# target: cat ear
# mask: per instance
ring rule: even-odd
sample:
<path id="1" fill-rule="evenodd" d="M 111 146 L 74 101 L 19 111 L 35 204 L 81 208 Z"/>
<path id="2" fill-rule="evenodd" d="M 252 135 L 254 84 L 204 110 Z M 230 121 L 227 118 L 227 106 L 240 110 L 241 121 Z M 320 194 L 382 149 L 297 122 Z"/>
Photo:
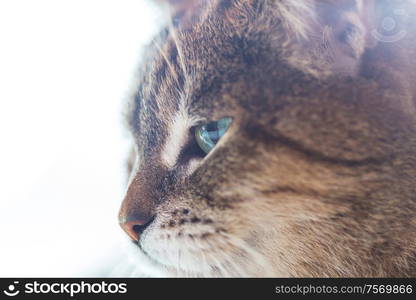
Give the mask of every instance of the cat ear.
<path id="1" fill-rule="evenodd" d="M 331 65 L 332 71 L 340 71 L 348 73 L 355 73 L 357 70 L 362 57 L 366 49 L 374 47 L 377 41 L 372 32 L 376 25 L 376 18 L 375 7 L 377 0 L 288 0 L 280 2 L 284 9 L 280 17 L 286 20 L 287 25 L 296 35 L 300 36 L 307 41 L 305 44 L 309 51 L 314 51 L 316 56 L 323 56 L 314 59 L 322 59 Z"/>
<path id="2" fill-rule="evenodd" d="M 366 50 L 375 47 L 378 40 L 374 37 L 373 32 L 377 25 L 376 14 L 376 0 L 320 0 L 315 2 L 317 15 L 320 25 L 328 35 L 327 37 L 330 45 L 333 64 L 332 69 L 337 72 L 345 72 L 351 74 L 357 73 L 363 56 Z"/>
<path id="3" fill-rule="evenodd" d="M 193 0 L 155 0 L 159 3 L 160 3 L 164 5 L 168 5 L 173 13 L 183 13 L 190 10 L 201 1 Z"/>
<path id="4" fill-rule="evenodd" d="M 193 17 L 197 16 L 202 6 L 207 0 L 156 0 L 156 2 L 168 9 L 167 10 L 171 18 L 174 25 L 189 23 Z"/>
<path id="5" fill-rule="evenodd" d="M 359 58 L 367 47 L 374 47 L 376 41 L 371 33 L 376 24 L 375 4 L 376 0 L 315 0 L 315 8 L 319 23 L 323 26 L 331 31 L 332 43 L 342 52 L 341 54 L 354 58 Z"/>

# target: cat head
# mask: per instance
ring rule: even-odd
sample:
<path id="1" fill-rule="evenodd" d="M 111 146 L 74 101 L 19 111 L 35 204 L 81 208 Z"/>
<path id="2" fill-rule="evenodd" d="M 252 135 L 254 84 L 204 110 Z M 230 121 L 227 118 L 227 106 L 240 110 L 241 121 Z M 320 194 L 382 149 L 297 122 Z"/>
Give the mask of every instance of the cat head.
<path id="1" fill-rule="evenodd" d="M 173 1 L 169 1 L 171 17 L 167 25 L 148 47 L 135 96 L 128 104 L 127 120 L 134 142 L 129 184 L 120 212 L 120 224 L 138 246 L 136 250 L 168 275 L 213 276 L 364 276 L 407 275 L 415 265 L 414 249 L 415 209 L 416 132 L 413 96 L 400 63 L 390 67 L 380 62 L 381 53 L 397 53 L 380 49 L 379 41 L 371 35 L 371 28 L 377 20 L 377 1 L 218 1 Z"/>

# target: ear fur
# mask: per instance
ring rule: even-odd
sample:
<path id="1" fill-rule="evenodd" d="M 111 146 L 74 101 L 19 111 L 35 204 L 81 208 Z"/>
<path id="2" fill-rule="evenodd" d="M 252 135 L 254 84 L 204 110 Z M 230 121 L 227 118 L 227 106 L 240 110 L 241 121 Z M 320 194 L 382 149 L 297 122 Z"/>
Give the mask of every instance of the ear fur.
<path id="1" fill-rule="evenodd" d="M 273 0 L 278 17 L 282 19 L 287 31 L 294 36 L 298 37 L 297 42 L 301 42 L 303 49 L 309 53 L 302 53 L 304 57 L 314 61 L 309 65 L 311 73 L 321 72 L 332 73 L 345 73 L 351 75 L 357 74 L 361 59 L 366 49 L 375 47 L 376 41 L 371 34 L 376 22 L 375 5 L 378 0 L 285 0 L 281 1 Z M 305 68 L 305 61 L 299 64 Z M 297 53 L 297 58 L 302 56 Z"/>
<path id="2" fill-rule="evenodd" d="M 332 50 L 333 60 L 332 70 L 338 72 L 345 72 L 352 75 L 358 72 L 359 66 L 366 49 L 376 46 L 376 40 L 372 37 L 371 32 L 375 25 L 375 0 L 324 0 L 316 1 L 316 12 L 319 23 L 318 28 L 327 32 L 327 37 Z"/>
<path id="3" fill-rule="evenodd" d="M 294 47 L 286 47 L 292 53 L 286 53 L 286 60 L 295 67 L 319 77 L 332 74 L 343 74 L 354 76 L 358 74 L 365 54 L 368 50 L 376 48 L 380 44 L 380 40 L 374 33 L 380 26 L 386 13 L 386 8 L 393 11 L 399 2 L 416 2 L 415 0 L 293 0 L 257 0 L 264 2 L 267 9 L 272 10 L 275 18 L 280 20 L 287 37 L 278 43 L 290 43 Z M 216 0 L 154 0 L 165 7 L 169 12 L 174 25 L 183 27 L 192 26 L 193 20 L 199 16 L 203 7 Z M 228 0 L 231 4 L 251 0 Z"/>
<path id="4" fill-rule="evenodd" d="M 158 3 L 166 8 L 169 14 L 174 25 L 182 25 L 189 24 L 193 17 L 197 15 L 201 8 L 205 3 L 210 0 L 154 0 Z"/>

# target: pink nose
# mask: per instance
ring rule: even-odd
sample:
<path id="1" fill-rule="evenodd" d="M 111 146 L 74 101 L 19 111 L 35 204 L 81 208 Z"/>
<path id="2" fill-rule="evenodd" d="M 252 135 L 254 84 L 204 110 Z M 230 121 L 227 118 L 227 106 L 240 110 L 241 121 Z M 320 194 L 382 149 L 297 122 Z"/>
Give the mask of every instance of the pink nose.
<path id="1" fill-rule="evenodd" d="M 141 235 L 148 226 L 153 222 L 154 218 L 154 216 L 146 217 L 124 216 L 120 216 L 119 221 L 119 223 L 122 228 L 128 235 L 131 239 L 135 241 L 139 241 Z"/>

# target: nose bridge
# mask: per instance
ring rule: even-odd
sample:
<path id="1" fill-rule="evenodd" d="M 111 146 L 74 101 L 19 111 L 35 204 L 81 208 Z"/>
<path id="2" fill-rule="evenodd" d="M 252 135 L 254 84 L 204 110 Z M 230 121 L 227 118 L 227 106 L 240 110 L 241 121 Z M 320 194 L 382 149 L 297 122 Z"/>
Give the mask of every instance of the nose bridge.
<path id="1" fill-rule="evenodd" d="M 124 199 L 121 206 L 119 214 L 119 223 L 122 228 L 132 240 L 139 241 L 141 235 L 153 221 L 155 217 L 155 209 L 158 202 L 158 197 L 160 197 L 157 192 L 155 192 L 163 179 L 163 171 L 158 168 L 149 168 L 147 169 L 142 169 L 135 174 L 129 185 Z"/>
<path id="2" fill-rule="evenodd" d="M 123 223 L 131 221 L 134 219 L 147 219 L 154 214 L 154 209 L 155 201 L 152 190 L 155 185 L 153 178 L 149 172 L 144 171 L 140 171 L 136 173 L 133 179 L 128 186 L 126 194 L 121 206 L 119 216 L 119 222 Z"/>

